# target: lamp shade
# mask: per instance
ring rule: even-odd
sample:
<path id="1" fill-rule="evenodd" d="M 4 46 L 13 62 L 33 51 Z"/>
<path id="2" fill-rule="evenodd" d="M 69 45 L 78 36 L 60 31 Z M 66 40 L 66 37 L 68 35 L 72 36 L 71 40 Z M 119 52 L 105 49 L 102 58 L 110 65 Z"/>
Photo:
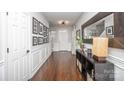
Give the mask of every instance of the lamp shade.
<path id="1" fill-rule="evenodd" d="M 92 51 L 93 55 L 97 56 L 98 57 L 107 57 L 108 55 L 108 38 L 98 37 L 94 37 L 93 40 L 93 44 Z"/>

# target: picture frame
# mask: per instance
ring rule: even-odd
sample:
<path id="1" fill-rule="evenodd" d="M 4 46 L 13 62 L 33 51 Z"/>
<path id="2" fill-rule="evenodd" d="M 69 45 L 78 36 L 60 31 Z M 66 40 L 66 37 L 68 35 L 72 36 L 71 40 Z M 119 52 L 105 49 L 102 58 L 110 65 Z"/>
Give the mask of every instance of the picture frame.
<path id="1" fill-rule="evenodd" d="M 43 38 L 43 42 L 46 43 L 47 43 L 47 38 L 45 38 L 47 37 Z"/>
<path id="2" fill-rule="evenodd" d="M 40 21 L 39 23 L 40 27 L 39 31 L 39 35 L 43 35 L 43 25 Z"/>
<path id="3" fill-rule="evenodd" d="M 106 28 L 106 35 L 113 35 L 114 34 L 113 31 L 113 26 L 109 26 L 107 27 Z"/>
<path id="4" fill-rule="evenodd" d="M 37 37 L 35 36 L 32 37 L 33 41 L 32 39 L 33 42 L 32 43 L 33 46 L 36 46 L 38 43 Z"/>
<path id="5" fill-rule="evenodd" d="M 38 45 L 40 45 L 44 43 L 43 38 L 44 37 L 38 37 Z"/>
<path id="6" fill-rule="evenodd" d="M 43 36 L 46 37 L 47 37 L 47 33 L 48 32 L 44 31 Z"/>
<path id="7" fill-rule="evenodd" d="M 38 24 L 38 20 L 37 19 L 33 17 L 32 21 L 33 23 L 31 24 L 33 24 L 32 28 L 33 26 L 32 33 L 34 34 L 38 34 L 38 26 L 37 28 Z"/>
<path id="8" fill-rule="evenodd" d="M 47 28 L 44 24 L 43 27 L 43 31 L 47 31 Z"/>
<path id="9" fill-rule="evenodd" d="M 49 36 L 49 29 L 47 27 L 47 36 Z"/>
<path id="10" fill-rule="evenodd" d="M 49 39 L 48 36 L 46 42 L 49 43 Z"/>
<path id="11" fill-rule="evenodd" d="M 76 31 L 76 39 L 79 40 L 80 38 L 80 29 Z"/>

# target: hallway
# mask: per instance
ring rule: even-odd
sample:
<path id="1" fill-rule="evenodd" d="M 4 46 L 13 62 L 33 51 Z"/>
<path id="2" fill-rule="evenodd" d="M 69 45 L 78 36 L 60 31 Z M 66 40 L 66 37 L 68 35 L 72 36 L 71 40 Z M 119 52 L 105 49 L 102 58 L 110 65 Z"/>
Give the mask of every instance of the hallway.
<path id="1" fill-rule="evenodd" d="M 124 20 L 121 19 L 124 17 L 124 13 L 116 12 L 0 12 L 0 41 L 0 81 L 25 81 L 29 80 L 36 81 L 64 81 L 89 80 L 95 80 L 96 77 L 95 70 L 96 65 L 94 65 L 97 59 L 92 58 L 94 62 L 89 62 L 90 66 L 86 64 L 87 60 L 81 58 L 77 58 L 77 68 L 76 65 L 76 58 L 77 54 L 76 50 L 81 50 L 85 54 L 89 53 L 93 55 L 93 57 L 97 54 L 97 58 L 103 58 L 104 62 L 106 60 L 110 62 L 113 66 L 112 70 L 112 74 L 115 73 L 114 78 L 115 76 L 115 80 L 124 80 L 124 56 L 123 58 L 124 52 L 124 38 L 121 36 L 124 36 L 124 26 L 123 28 Z M 99 37 L 95 40 L 100 40 L 100 44 L 93 40 L 97 37 Z M 99 49 L 99 47 L 93 47 L 101 45 L 102 49 Z M 93 52 L 95 51 L 99 51 L 98 54 Z M 85 75 L 81 77 L 81 73 Z M 105 40 L 103 44 L 102 40 Z M 90 59 L 87 57 L 88 61 Z M 97 62 L 100 63 L 102 62 Z"/>
<path id="2" fill-rule="evenodd" d="M 80 73 L 76 67 L 76 58 L 71 54 L 75 55 L 76 43 L 76 30 L 75 25 L 78 20 L 79 20 L 80 16 L 82 16 L 83 12 L 6 12 L 2 13 L 1 11 L 0 16 L 0 20 L 1 18 L 0 24 L 2 24 L 0 28 L 1 29 L 0 40 L 0 81 L 18 81 L 37 80 L 83 80 L 80 75 Z M 61 51 L 70 51 L 68 52 L 59 52 Z"/>
<path id="3" fill-rule="evenodd" d="M 76 60 L 75 56 L 74 56 L 69 52 L 53 52 L 51 56 L 49 58 L 39 70 L 32 79 L 32 81 L 38 81 L 42 80 L 40 81 L 44 80 L 49 81 L 49 80 L 52 81 L 56 81 L 56 80 L 60 81 L 67 80 L 65 81 L 70 81 L 75 80 L 73 81 L 80 80 L 84 80 L 80 74 L 80 73 L 76 67 Z"/>
<path id="4" fill-rule="evenodd" d="M 37 92 L 42 93 L 80 93 L 84 92 L 97 93 L 101 91 L 104 93 L 116 93 L 124 91 L 124 7 L 123 1 L 115 0 L 75 0 L 71 2 L 68 0 L 5 0 L 1 0 L 0 10 L 0 92 L 3 93 L 24 93 L 33 93 Z"/>

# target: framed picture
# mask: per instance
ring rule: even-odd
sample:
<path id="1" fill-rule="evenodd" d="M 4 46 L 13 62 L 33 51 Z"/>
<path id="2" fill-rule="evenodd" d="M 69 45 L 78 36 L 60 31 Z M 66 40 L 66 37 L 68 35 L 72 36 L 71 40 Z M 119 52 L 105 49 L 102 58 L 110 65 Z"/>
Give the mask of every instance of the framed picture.
<path id="1" fill-rule="evenodd" d="M 43 25 L 43 30 L 46 31 L 47 29 L 45 25 Z"/>
<path id="2" fill-rule="evenodd" d="M 43 36 L 46 37 L 47 36 L 47 32 L 45 30 Z"/>
<path id="3" fill-rule="evenodd" d="M 47 43 L 47 39 L 46 36 L 43 40 L 44 43 Z"/>
<path id="4" fill-rule="evenodd" d="M 49 36 L 49 29 L 47 27 L 47 36 Z"/>
<path id="5" fill-rule="evenodd" d="M 108 26 L 110 27 L 106 27 L 106 34 L 109 35 L 113 35 L 113 26 Z"/>
<path id="6" fill-rule="evenodd" d="M 38 45 L 40 45 L 44 43 L 43 41 L 43 37 L 38 37 Z"/>
<path id="7" fill-rule="evenodd" d="M 32 24 L 34 25 L 32 27 L 34 28 L 32 30 L 34 31 L 32 31 L 34 35 L 35 34 L 38 34 L 38 28 L 37 30 L 38 20 L 37 19 L 33 17 L 32 23 L 33 22 Z"/>
<path id="8" fill-rule="evenodd" d="M 33 40 L 33 46 L 36 46 L 38 43 L 37 37 L 35 36 L 31 37 L 33 38 L 32 42 Z"/>
<path id="9" fill-rule="evenodd" d="M 49 39 L 48 36 L 46 41 L 48 44 L 49 40 Z"/>
<path id="10" fill-rule="evenodd" d="M 43 26 L 41 22 L 39 22 L 40 26 L 39 33 L 39 35 L 43 35 Z"/>
<path id="11" fill-rule="evenodd" d="M 79 40 L 80 38 L 80 30 L 77 30 L 76 33 L 76 39 Z"/>

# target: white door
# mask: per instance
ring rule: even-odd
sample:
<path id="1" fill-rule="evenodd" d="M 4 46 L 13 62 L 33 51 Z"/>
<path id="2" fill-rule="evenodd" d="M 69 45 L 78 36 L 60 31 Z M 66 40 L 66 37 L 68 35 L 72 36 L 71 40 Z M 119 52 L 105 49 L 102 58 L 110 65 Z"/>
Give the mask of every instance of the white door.
<path id="1" fill-rule="evenodd" d="M 26 80 L 28 79 L 29 71 L 29 58 L 28 54 L 29 55 L 27 50 L 28 50 L 29 41 L 28 40 L 28 33 L 29 35 L 28 30 L 29 32 L 28 25 L 28 17 L 27 15 L 23 13 L 19 13 L 15 12 L 13 13 L 9 12 L 8 15 L 8 80 Z"/>
<path id="2" fill-rule="evenodd" d="M 67 51 L 68 49 L 68 35 L 67 31 L 59 31 L 59 50 L 62 51 Z"/>

